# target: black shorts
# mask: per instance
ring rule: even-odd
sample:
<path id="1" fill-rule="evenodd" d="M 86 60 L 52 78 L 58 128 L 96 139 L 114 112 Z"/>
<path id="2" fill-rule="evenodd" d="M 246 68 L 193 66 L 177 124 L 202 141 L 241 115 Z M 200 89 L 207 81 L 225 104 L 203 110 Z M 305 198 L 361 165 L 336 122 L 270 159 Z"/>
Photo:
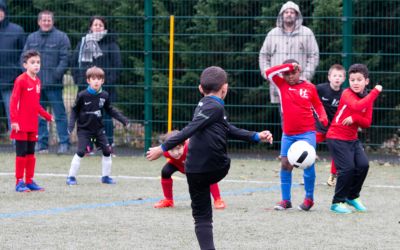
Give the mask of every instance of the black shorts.
<path id="1" fill-rule="evenodd" d="M 91 144 L 91 143 L 95 144 L 97 148 L 99 148 L 103 151 L 103 155 L 105 153 L 107 154 L 110 150 L 110 146 L 106 136 L 104 128 L 96 133 L 94 133 L 89 131 L 83 130 L 78 131 L 77 134 L 78 138 L 78 142 L 77 151 L 78 155 L 83 154 L 85 153 L 87 146 Z"/>

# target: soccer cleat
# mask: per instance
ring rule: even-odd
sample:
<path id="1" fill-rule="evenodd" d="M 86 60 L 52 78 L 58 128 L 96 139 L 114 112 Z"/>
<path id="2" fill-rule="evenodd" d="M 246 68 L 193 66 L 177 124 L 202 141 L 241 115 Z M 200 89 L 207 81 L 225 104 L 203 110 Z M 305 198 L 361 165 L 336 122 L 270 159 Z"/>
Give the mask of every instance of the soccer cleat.
<path id="1" fill-rule="evenodd" d="M 77 182 L 76 177 L 72 176 L 68 176 L 66 182 L 67 185 L 77 185 Z"/>
<path id="2" fill-rule="evenodd" d="M 29 192 L 31 191 L 25 184 L 23 180 L 19 180 L 17 184 L 15 189 L 17 193 L 18 192 Z"/>
<path id="3" fill-rule="evenodd" d="M 45 191 L 45 189 L 36 184 L 33 180 L 32 183 L 28 184 L 26 184 L 26 187 L 30 189 L 32 191 Z"/>
<path id="4" fill-rule="evenodd" d="M 309 198 L 305 198 L 302 204 L 301 203 L 298 207 L 299 210 L 308 211 L 309 211 L 314 204 L 313 200 Z"/>
<path id="5" fill-rule="evenodd" d="M 162 200 L 161 200 L 158 202 L 154 204 L 154 208 L 161 208 L 174 207 L 174 201 L 169 199 L 164 199 Z"/>
<path id="6" fill-rule="evenodd" d="M 357 211 L 362 212 L 366 212 L 367 210 L 368 209 L 364 206 L 359 198 L 355 198 L 357 199 L 350 200 L 346 199 L 346 203 L 351 206 L 355 208 Z"/>
<path id="7" fill-rule="evenodd" d="M 330 174 L 330 175 L 327 181 L 327 185 L 330 186 L 334 186 L 336 185 L 337 175 L 333 174 Z"/>
<path id="8" fill-rule="evenodd" d="M 348 208 L 347 207 L 345 204 L 346 203 L 334 203 L 333 205 L 332 203 L 330 210 L 335 213 L 342 214 L 349 214 L 353 212 Z"/>
<path id="9" fill-rule="evenodd" d="M 215 209 L 225 209 L 226 207 L 226 205 L 224 201 L 220 198 L 221 199 L 218 199 L 214 200 L 214 205 Z"/>
<path id="10" fill-rule="evenodd" d="M 115 182 L 111 177 L 107 176 L 103 176 L 101 179 L 101 182 L 104 184 L 116 184 L 116 180 Z"/>
<path id="11" fill-rule="evenodd" d="M 280 211 L 292 208 L 292 205 L 290 200 L 283 200 L 278 203 L 277 204 L 274 208 L 274 210 L 276 210 Z"/>

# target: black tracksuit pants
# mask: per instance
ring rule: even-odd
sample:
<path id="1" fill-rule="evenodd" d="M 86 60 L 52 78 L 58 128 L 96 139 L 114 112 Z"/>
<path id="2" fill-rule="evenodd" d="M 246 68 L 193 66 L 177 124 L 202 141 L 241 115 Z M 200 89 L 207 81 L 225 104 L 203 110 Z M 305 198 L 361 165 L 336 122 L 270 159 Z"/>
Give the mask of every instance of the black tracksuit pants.
<path id="1" fill-rule="evenodd" d="M 347 141 L 332 139 L 327 139 L 329 150 L 337 169 L 338 174 L 334 197 L 332 203 L 341 203 L 346 201 L 346 199 L 352 200 L 358 198 L 369 169 L 369 162 L 366 154 L 359 140 Z"/>

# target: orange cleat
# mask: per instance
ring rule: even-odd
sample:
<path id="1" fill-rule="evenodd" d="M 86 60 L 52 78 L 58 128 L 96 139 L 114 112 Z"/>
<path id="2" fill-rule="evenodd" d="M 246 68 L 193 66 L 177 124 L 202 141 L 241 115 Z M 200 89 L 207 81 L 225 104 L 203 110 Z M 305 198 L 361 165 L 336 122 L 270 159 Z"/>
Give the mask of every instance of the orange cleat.
<path id="1" fill-rule="evenodd" d="M 220 198 L 221 199 L 214 200 L 214 205 L 215 209 L 225 209 L 226 207 L 225 202 Z"/>
<path id="2" fill-rule="evenodd" d="M 154 204 L 154 208 L 159 208 L 174 207 L 174 201 L 172 200 L 166 199 L 162 199 L 164 200 L 161 200 L 158 202 Z"/>

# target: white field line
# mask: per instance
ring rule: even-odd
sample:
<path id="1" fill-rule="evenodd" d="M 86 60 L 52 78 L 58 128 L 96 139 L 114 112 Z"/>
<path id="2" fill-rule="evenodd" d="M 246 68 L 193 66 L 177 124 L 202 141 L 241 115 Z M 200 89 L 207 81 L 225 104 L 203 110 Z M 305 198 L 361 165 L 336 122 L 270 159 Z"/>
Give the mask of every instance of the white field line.
<path id="1" fill-rule="evenodd" d="M 263 181 L 249 180 L 225 179 L 221 181 L 223 182 L 234 183 L 242 183 L 265 184 L 280 184 L 280 182 L 273 182 Z M 146 180 L 160 180 L 160 176 L 156 177 L 136 176 L 116 175 L 112 177 L 114 177 L 120 179 Z M 389 189 L 400 189 L 400 185 L 365 185 L 365 187 Z M 37 173 L 34 175 L 38 176 L 47 177 L 55 177 L 66 178 L 67 176 L 66 174 L 62 174 L 42 173 Z M 99 178 L 102 176 L 98 175 L 79 175 L 79 178 Z M 0 176 L 14 176 L 15 173 L 8 172 L 0 172 Z M 172 178 L 175 180 L 185 180 L 185 177 L 173 176 Z M 326 183 L 322 183 L 318 185 L 326 185 Z"/>

